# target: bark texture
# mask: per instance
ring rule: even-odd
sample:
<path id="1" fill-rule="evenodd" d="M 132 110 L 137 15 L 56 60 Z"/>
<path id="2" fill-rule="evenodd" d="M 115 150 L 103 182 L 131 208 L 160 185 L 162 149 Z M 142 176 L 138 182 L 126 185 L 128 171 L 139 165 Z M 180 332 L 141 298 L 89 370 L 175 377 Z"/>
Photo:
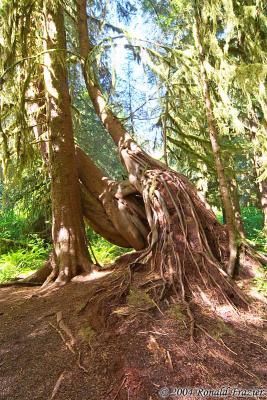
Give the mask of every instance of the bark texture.
<path id="1" fill-rule="evenodd" d="M 131 247 L 137 250 L 143 249 L 147 243 L 147 236 L 149 231 L 143 202 L 141 197 L 137 195 L 135 187 L 131 185 L 129 181 L 117 182 L 106 177 L 102 172 L 80 148 L 76 148 L 76 156 L 78 167 L 78 173 L 81 184 L 82 197 L 83 203 L 83 212 L 89 223 L 95 231 L 108 240 L 113 243 L 123 247 Z"/>
<path id="2" fill-rule="evenodd" d="M 264 230 L 267 236 L 267 179 L 263 179 L 262 181 L 260 177 L 262 172 L 263 166 L 266 161 L 264 158 L 264 154 L 260 154 L 258 149 L 259 143 L 257 143 L 257 138 L 255 134 L 253 134 L 252 140 L 253 140 L 255 148 L 254 155 L 254 164 L 256 175 L 258 187 L 258 194 L 260 202 L 260 204 L 264 217 Z M 266 127 L 266 131 L 267 133 L 267 129 Z"/>

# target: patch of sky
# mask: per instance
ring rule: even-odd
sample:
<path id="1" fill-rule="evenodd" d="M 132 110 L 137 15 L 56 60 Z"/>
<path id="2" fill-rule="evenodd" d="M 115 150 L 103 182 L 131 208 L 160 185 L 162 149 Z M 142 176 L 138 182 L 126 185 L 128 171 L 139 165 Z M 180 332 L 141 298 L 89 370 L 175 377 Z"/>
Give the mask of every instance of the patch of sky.
<path id="1" fill-rule="evenodd" d="M 109 70 L 112 76 L 112 89 L 109 97 L 110 101 L 120 105 L 119 117 L 122 118 L 127 127 L 135 136 L 140 144 L 144 146 L 154 157 L 160 158 L 162 155 L 162 147 L 161 128 L 158 123 L 162 112 L 160 104 L 160 99 L 164 95 L 165 89 L 159 82 L 140 56 L 140 48 L 148 46 L 153 46 L 160 34 L 159 29 L 143 11 L 139 2 L 132 2 L 134 6 L 129 18 L 125 19 L 117 12 L 117 0 L 109 2 L 105 10 L 105 19 L 109 24 L 99 30 L 97 41 L 109 37 L 110 46 L 106 54 L 108 61 Z M 97 15 L 101 20 L 101 14 Z M 114 27 L 120 28 L 117 31 Z"/>

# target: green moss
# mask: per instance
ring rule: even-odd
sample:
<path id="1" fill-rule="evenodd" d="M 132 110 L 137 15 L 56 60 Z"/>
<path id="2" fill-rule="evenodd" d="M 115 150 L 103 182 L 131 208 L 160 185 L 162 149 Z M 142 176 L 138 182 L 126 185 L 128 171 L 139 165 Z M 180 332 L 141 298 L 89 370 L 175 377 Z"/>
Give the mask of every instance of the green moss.
<path id="1" fill-rule="evenodd" d="M 185 320 L 185 316 L 182 307 L 178 304 L 174 304 L 170 306 L 170 307 L 167 311 L 167 315 L 168 317 L 177 321 L 180 323 L 184 321 Z"/>
<path id="2" fill-rule="evenodd" d="M 78 334 L 84 340 L 88 342 L 90 342 L 95 335 L 95 331 L 89 326 L 84 326 L 79 329 Z"/>
<path id="3" fill-rule="evenodd" d="M 127 304 L 131 307 L 144 310 L 147 309 L 154 308 L 155 306 L 155 302 L 151 298 L 148 293 L 142 290 L 138 289 L 134 289 L 130 291 L 130 293 L 127 298 Z"/>
<path id="4" fill-rule="evenodd" d="M 210 334 L 215 340 L 219 340 L 220 339 L 225 335 L 229 335 L 233 333 L 232 328 L 228 325 L 222 320 L 218 320 L 216 323 L 216 325 L 212 330 L 211 328 Z"/>

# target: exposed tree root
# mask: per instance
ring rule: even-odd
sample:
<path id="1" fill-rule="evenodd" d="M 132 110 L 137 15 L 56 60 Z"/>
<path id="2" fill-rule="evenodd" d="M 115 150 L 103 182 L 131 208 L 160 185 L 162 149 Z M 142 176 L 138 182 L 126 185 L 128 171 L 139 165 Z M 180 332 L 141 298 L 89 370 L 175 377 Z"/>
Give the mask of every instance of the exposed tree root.
<path id="1" fill-rule="evenodd" d="M 79 348 L 78 347 L 77 341 L 73 334 L 72 334 L 71 330 L 66 324 L 63 319 L 63 315 L 61 311 L 59 312 L 58 312 L 56 316 L 57 320 L 57 324 L 56 326 L 50 323 L 50 326 L 57 331 L 68 350 L 77 357 L 77 364 L 80 369 L 85 373 L 88 373 L 88 370 L 82 365 L 81 358 L 81 352 Z"/>
<path id="2" fill-rule="evenodd" d="M 208 296 L 209 290 L 218 302 L 239 303 L 247 303 L 242 295 L 227 277 L 224 271 L 224 264 L 228 257 L 228 239 L 226 230 L 217 221 L 212 211 L 206 207 L 187 178 L 167 168 L 151 158 L 145 153 L 132 141 L 128 140 L 123 142 L 120 147 L 120 152 L 129 174 L 130 181 L 142 195 L 150 228 L 148 239 L 149 246 L 140 256 L 138 261 L 146 264 L 148 269 L 159 274 L 163 283 L 157 290 L 159 300 L 170 290 L 189 307 L 190 302 L 203 297 L 203 293 Z M 191 314 L 188 308 L 189 315 L 192 320 Z"/>
<path id="3" fill-rule="evenodd" d="M 55 398 L 57 394 L 61 384 L 64 378 L 64 375 L 66 371 L 63 371 L 60 375 L 53 389 L 52 394 L 50 398 L 50 400 L 53 400 Z"/>

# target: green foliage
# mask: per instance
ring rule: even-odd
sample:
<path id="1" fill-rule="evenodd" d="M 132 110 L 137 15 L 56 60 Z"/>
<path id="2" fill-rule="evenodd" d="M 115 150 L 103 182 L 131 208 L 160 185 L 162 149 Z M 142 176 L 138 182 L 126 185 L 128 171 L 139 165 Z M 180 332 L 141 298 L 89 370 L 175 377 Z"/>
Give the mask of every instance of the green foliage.
<path id="1" fill-rule="evenodd" d="M 111 138 L 107 134 L 96 115 L 89 96 L 86 90 L 79 86 L 79 82 L 76 81 L 71 84 L 76 85 L 75 89 L 76 93 L 73 99 L 73 103 L 78 113 L 74 114 L 73 122 L 74 121 L 75 136 L 78 144 L 90 157 L 104 173 L 113 178 L 121 179 L 124 172 L 124 169 L 119 161 L 118 152 Z"/>
<path id="2" fill-rule="evenodd" d="M 29 233 L 29 230 L 33 231 L 32 217 L 29 213 L 31 209 L 26 209 L 17 205 L 15 207 L 8 209 L 4 209 L 0 210 L 0 282 L 2 283 L 16 278 L 21 275 L 26 275 L 41 267 L 47 258 L 50 251 L 50 244 L 47 244 L 44 239 L 40 238 L 37 234 Z"/>
<path id="3" fill-rule="evenodd" d="M 254 280 L 256 287 L 257 290 L 263 294 L 267 296 L 267 278 L 265 277 L 257 277 L 259 278 L 255 278 Z"/>
<path id="4" fill-rule="evenodd" d="M 28 239 L 27 248 L 19 248 L 15 250 L 12 250 L 0 256 L 0 284 L 17 278 L 22 275 L 26 275 L 40 268 L 48 257 L 50 250 L 50 246 L 45 246 L 44 241 L 35 236 L 32 236 L 31 239 Z"/>
<path id="5" fill-rule="evenodd" d="M 247 238 L 260 244 L 263 244 L 263 236 L 262 232 L 263 226 L 263 216 L 261 211 L 255 207 L 242 207 L 241 209 L 241 213 Z"/>
<path id="6" fill-rule="evenodd" d="M 263 251 L 267 244 L 266 236 L 263 230 L 263 226 L 264 220 L 262 211 L 255 207 L 251 206 L 249 207 L 241 207 L 241 214 L 244 225 L 245 233 L 247 238 L 254 243 L 258 250 L 262 250 Z M 216 213 L 217 218 L 220 223 L 223 223 L 223 218 L 222 211 L 218 210 Z"/>
<path id="7" fill-rule="evenodd" d="M 97 260 L 100 264 L 105 264 L 113 262 L 116 258 L 128 252 L 132 251 L 132 249 L 127 248 L 123 248 L 112 244 L 100 236 L 93 232 L 91 228 L 87 228 L 87 234 L 95 256 Z"/>
<path id="8" fill-rule="evenodd" d="M 17 213 L 14 209 L 10 209 L 12 210 L 0 211 L 0 238 L 12 239 L 13 240 L 19 240 L 23 235 L 27 222 L 24 215 L 21 213 Z"/>

